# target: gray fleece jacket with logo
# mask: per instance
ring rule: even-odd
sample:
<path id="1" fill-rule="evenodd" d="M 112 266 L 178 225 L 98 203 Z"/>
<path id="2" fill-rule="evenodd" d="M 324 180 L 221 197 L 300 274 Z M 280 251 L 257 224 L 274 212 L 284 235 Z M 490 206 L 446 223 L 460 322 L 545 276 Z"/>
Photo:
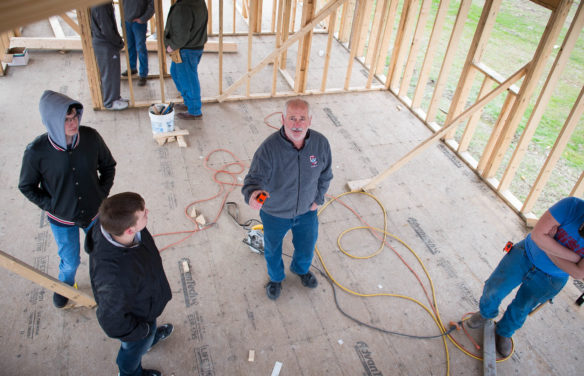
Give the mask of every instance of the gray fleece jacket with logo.
<path id="1" fill-rule="evenodd" d="M 325 136 L 314 130 L 308 130 L 303 147 L 299 151 L 285 135 L 284 126 L 279 131 L 274 133 L 263 142 L 254 154 L 249 171 L 245 178 L 242 190 L 246 203 L 249 203 L 250 195 L 257 190 L 266 190 L 270 196 L 263 204 L 262 210 L 271 215 L 282 218 L 290 218 L 307 213 L 314 202 L 320 205 L 324 203 L 324 196 L 327 191 L 333 177 L 332 170 L 332 158 L 330 146 Z"/>

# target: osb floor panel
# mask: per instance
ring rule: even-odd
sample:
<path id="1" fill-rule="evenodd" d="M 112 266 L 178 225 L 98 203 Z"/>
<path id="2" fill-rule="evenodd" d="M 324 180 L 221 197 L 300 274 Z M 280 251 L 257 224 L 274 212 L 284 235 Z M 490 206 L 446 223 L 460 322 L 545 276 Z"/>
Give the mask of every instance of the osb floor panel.
<path id="1" fill-rule="evenodd" d="M 264 287 L 267 280 L 264 260 L 241 242 L 246 233 L 224 212 L 214 226 L 161 253 L 174 296 L 158 322 L 174 322 L 175 334 L 144 357 L 143 366 L 161 369 L 165 375 L 270 375 L 276 361 L 283 363 L 281 375 L 445 375 L 448 361 L 451 375 L 481 375 L 482 363 L 462 353 L 448 341 L 448 358 L 441 339 L 414 339 L 382 333 L 363 327 L 342 315 L 335 306 L 331 285 L 318 273 L 319 287 L 313 291 L 303 288 L 298 278 L 289 273 L 278 301 L 267 300 Z M 215 148 L 229 149 L 248 166 L 258 144 L 273 131 L 262 123 L 265 116 L 282 109 L 283 99 L 205 104 L 203 121 L 192 122 L 176 120 L 176 124 L 190 131 L 187 148 L 178 148 L 176 143 L 159 146 L 153 141 L 146 108 L 115 112 L 93 112 L 81 53 L 62 54 L 33 51 L 28 67 L 11 67 L 1 81 L 0 186 L 2 201 L 0 216 L 0 249 L 51 275 L 57 276 L 58 260 L 55 243 L 44 215 L 17 190 L 22 154 L 28 142 L 45 131 L 38 114 L 38 99 L 44 89 L 58 90 L 86 104 L 82 124 L 98 129 L 119 163 L 112 193 L 133 190 L 143 195 L 150 210 L 149 230 L 154 234 L 192 229 L 183 212 L 188 203 L 212 196 L 219 190 L 202 161 Z M 431 275 L 442 320 L 446 323 L 476 310 L 483 283 L 503 255 L 501 249 L 507 240 L 519 241 L 528 231 L 517 216 L 442 144 L 431 147 L 384 181 L 373 193 L 387 210 L 387 231 L 401 239 L 418 254 Z M 0 273 L 0 375 L 114 375 L 118 341 L 106 337 L 96 321 L 94 309 L 74 308 L 59 311 L 52 306 L 52 293 L 4 269 Z M 388 92 L 366 93 L 308 97 L 313 107 L 313 128 L 328 136 L 333 152 L 335 177 L 329 190 L 331 196 L 344 193 L 346 181 L 368 178 L 380 172 L 432 134 Z M 583 313 L 574 303 L 580 292 L 571 280 L 554 302 L 535 314 L 515 336 L 517 350 L 510 360 L 496 366 L 500 375 L 580 375 L 579 349 L 582 345 Z M 392 250 L 387 248 L 372 260 L 353 260 L 339 252 L 336 239 L 343 230 L 360 224 L 350 211 L 336 202 L 322 213 L 318 248 L 328 269 L 340 284 L 360 293 L 388 293 L 408 296 L 429 306 L 417 280 Z M 418 303 L 395 297 L 363 298 L 349 295 L 336 288 L 339 304 L 346 312 L 360 320 L 390 331 L 428 337 L 440 333 L 429 314 Z M 373 226 L 383 227 L 383 216 L 380 206 L 366 195 L 350 195 L 342 198 Z M 342 246 L 359 256 L 372 254 L 379 243 L 363 231 L 346 234 Z M 204 95 L 213 95 L 216 85 L 214 55 L 205 55 L 200 66 Z M 414 257 L 394 239 L 388 242 L 420 276 L 428 290 L 429 285 Z M 90 293 L 87 256 L 83 251 L 77 281 L 81 290 Z M 260 216 L 245 205 L 237 188 L 228 199 L 239 204 L 241 221 Z M 220 204 L 220 198 L 197 206 L 207 218 L 213 218 Z M 209 162 L 214 169 L 233 160 L 226 153 L 215 153 Z M 240 63 L 230 62 L 234 81 L 245 70 Z M 160 248 L 181 238 L 176 236 L 156 238 Z M 259 79 L 270 90 L 271 70 L 266 70 Z M 469 350 L 472 346 L 459 331 L 454 336 Z M 288 237 L 283 250 L 290 255 L 293 249 Z M 341 82 L 340 74 L 331 69 L 331 79 Z M 191 267 L 187 274 L 180 265 L 185 259 Z M 255 362 L 248 362 L 248 351 L 255 350 Z M 358 63 L 353 70 L 363 78 Z M 323 270 L 316 257 L 314 265 Z M 483 337 L 474 330 L 478 342 Z"/>

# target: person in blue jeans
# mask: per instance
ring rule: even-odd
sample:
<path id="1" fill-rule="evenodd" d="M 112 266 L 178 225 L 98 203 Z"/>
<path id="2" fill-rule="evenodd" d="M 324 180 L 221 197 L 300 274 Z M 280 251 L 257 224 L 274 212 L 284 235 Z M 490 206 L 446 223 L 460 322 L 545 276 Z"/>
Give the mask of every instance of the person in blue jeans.
<path id="1" fill-rule="evenodd" d="M 139 77 L 138 86 L 145 86 L 147 81 L 148 71 L 148 54 L 146 44 L 147 23 L 154 13 L 154 5 L 153 0 L 123 0 L 124 19 L 126 30 L 127 42 L 130 65 L 130 69 L 131 74 L 137 73 L 137 62 L 139 59 Z M 128 69 L 122 75 L 123 76 L 128 76 Z"/>
<path id="2" fill-rule="evenodd" d="M 249 171 L 244 180 L 242 191 L 245 200 L 252 209 L 260 210 L 264 234 L 264 255 L 267 265 L 269 280 L 266 286 L 266 295 L 273 300 L 277 299 L 280 295 L 285 274 L 282 256 L 282 241 L 287 232 L 292 231 L 294 250 L 290 270 L 299 276 L 303 285 L 310 288 L 315 288 L 319 282 L 309 269 L 313 259 L 318 233 L 317 207 L 324 203 L 324 197 L 333 177 L 331 166 L 332 158 L 330 146 L 325 136 L 316 131 L 307 129 L 311 126 L 310 108 L 308 102 L 300 99 L 293 99 L 286 102 L 282 118 L 282 127 L 266 139 L 255 152 Z"/>
<path id="3" fill-rule="evenodd" d="M 112 196 L 103 201 L 100 207 L 98 220 L 86 237 L 85 242 L 85 249 L 89 256 L 89 269 L 92 288 L 98 306 L 96 313 L 99 324 L 109 337 L 118 339 L 121 343 L 116 360 L 121 376 L 159 376 L 162 372 L 152 369 L 143 369 L 141 363 L 142 357 L 154 346 L 173 332 L 173 324 L 166 324 L 159 327 L 155 323 L 172 297 L 171 291 L 157 246 L 147 228 L 148 214 L 143 198 L 135 192 L 124 192 Z"/>
<path id="4" fill-rule="evenodd" d="M 186 120 L 195 120 L 202 119 L 201 89 L 198 74 L 198 67 L 207 38 L 207 27 L 208 15 L 205 0 L 179 0 L 170 8 L 164 32 L 164 39 L 167 52 L 172 53 L 177 51 L 180 56 L 180 62 L 173 60 L 170 70 L 173 80 L 184 101 L 184 105 L 175 105 L 175 109 L 184 111 L 176 114 L 178 118 Z"/>
<path id="5" fill-rule="evenodd" d="M 80 247 L 79 232 L 80 228 L 87 232 L 93 225 L 100 203 L 108 196 L 114 180 L 116 163 L 104 141 L 95 129 L 80 125 L 83 113 L 83 104 L 60 93 L 48 90 L 41 96 L 39 107 L 42 121 L 48 131 L 28 145 L 24 153 L 19 182 L 19 189 L 27 198 L 46 213 L 57 245 L 60 259 L 58 280 L 72 286 L 75 284 L 75 277 L 80 261 Z M 58 308 L 63 308 L 69 299 L 55 292 L 52 303 Z"/>
<path id="6" fill-rule="evenodd" d="M 505 358 L 511 355 L 513 348 L 512 337 L 516 330 L 521 328 L 530 312 L 540 304 L 550 300 L 560 292 L 570 276 L 576 279 L 584 279 L 584 200 L 574 197 L 567 197 L 556 203 L 545 212 L 532 231 L 525 239 L 517 243 L 503 258 L 486 282 L 480 300 L 479 311 L 472 315 L 467 324 L 472 328 L 481 328 L 487 319 L 497 318 L 500 303 L 515 287 L 520 286 L 515 297 L 506 309 L 502 318 L 496 323 L 496 349 Z"/>

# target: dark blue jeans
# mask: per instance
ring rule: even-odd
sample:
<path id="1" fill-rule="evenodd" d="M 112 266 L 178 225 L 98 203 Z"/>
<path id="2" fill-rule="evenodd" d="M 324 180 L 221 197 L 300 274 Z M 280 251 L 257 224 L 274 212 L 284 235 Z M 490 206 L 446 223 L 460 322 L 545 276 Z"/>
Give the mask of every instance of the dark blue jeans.
<path id="1" fill-rule="evenodd" d="M 271 281 L 276 282 L 282 282 L 285 278 L 284 266 L 282 258 L 282 245 L 283 239 L 287 232 L 291 229 L 293 238 L 294 251 L 290 269 L 294 274 L 306 274 L 309 270 L 314 255 L 314 251 L 318 235 L 318 220 L 317 211 L 309 211 L 302 215 L 289 219 L 276 217 L 268 214 L 260 209 L 260 216 L 263 223 L 264 239 L 264 254 L 267 264 L 268 275 Z"/>
<path id="2" fill-rule="evenodd" d="M 144 339 L 137 341 L 127 342 L 121 341 L 121 346 L 119 350 L 116 362 L 119 368 L 120 376 L 140 376 L 142 373 L 142 369 L 141 360 L 144 354 L 152 347 L 156 344 L 155 338 L 157 326 L 155 321 L 151 326 L 149 335 Z"/>
<path id="3" fill-rule="evenodd" d="M 147 25 L 146 23 L 142 24 L 135 22 L 126 22 L 127 42 L 130 65 L 130 69 L 132 70 L 136 69 L 137 63 L 137 59 L 139 59 L 139 77 L 148 77 L 148 55 L 146 45 L 146 39 Z"/>
<path id="4" fill-rule="evenodd" d="M 493 319 L 498 315 L 498 309 L 501 302 L 515 287 L 520 286 L 515 297 L 507 308 L 502 318 L 497 324 L 495 333 L 505 337 L 511 337 L 524 323 L 529 313 L 539 304 L 549 300 L 559 293 L 567 281 L 569 277 L 554 277 L 536 268 L 528 258 L 523 240 L 513 246 L 510 252 L 504 256 L 485 284 L 479 305 L 481 315 L 486 318 Z"/>
<path id="5" fill-rule="evenodd" d="M 177 89 L 181 94 L 188 109 L 188 113 L 192 115 L 201 115 L 201 109 L 202 105 L 201 100 L 201 93 L 200 82 L 198 76 L 198 65 L 202 56 L 203 50 L 180 49 L 180 52 L 182 63 L 178 63 L 172 62 L 170 72 Z"/>

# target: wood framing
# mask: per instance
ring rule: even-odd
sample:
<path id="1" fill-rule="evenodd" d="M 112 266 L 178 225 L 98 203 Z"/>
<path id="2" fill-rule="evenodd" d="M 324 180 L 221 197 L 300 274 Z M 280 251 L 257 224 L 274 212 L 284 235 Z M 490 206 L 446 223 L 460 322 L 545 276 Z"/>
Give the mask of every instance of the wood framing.
<path id="1" fill-rule="evenodd" d="M 456 19 L 449 41 L 445 56 L 436 82 L 435 87 L 426 115 L 426 122 L 430 123 L 434 121 L 436 117 L 439 108 L 442 95 L 446 86 L 446 82 L 461 38 L 463 29 L 471 6 L 472 0 L 462 0 L 457 15 Z"/>
<path id="2" fill-rule="evenodd" d="M 420 0 L 405 0 L 395 41 L 389 68 L 385 84 L 386 88 L 391 89 L 394 93 L 398 92 L 399 87 L 398 87 L 407 53 L 413 30 L 413 24 L 417 14 L 416 11 Z"/>
<path id="3" fill-rule="evenodd" d="M 295 90 L 301 93 L 305 91 L 310 57 L 310 52 L 312 44 L 312 30 L 309 30 L 299 42 L 298 55 L 296 69 Z M 302 17 L 301 25 L 304 26 L 310 22 L 314 16 L 315 10 L 315 0 L 303 0 Z"/>
<path id="4" fill-rule="evenodd" d="M 493 154 L 491 155 L 483 173 L 483 177 L 488 178 L 495 175 L 509 146 L 521 119 L 537 86 L 539 80 L 565 21 L 571 6 L 573 0 L 562 0 L 553 12 L 535 53 L 533 58 L 533 62 L 528 72 L 522 85 L 516 101 L 511 111 L 495 147 Z"/>
<path id="5" fill-rule="evenodd" d="M 521 212 L 530 212 L 550 177 L 552 172 L 556 165 L 580 119 L 584 113 L 584 88 L 582 88 L 574 106 L 571 111 L 543 166 L 537 178 L 522 207 Z M 557 8 L 560 9 L 561 5 Z M 580 185 L 582 184 L 580 180 Z"/>
<path id="6" fill-rule="evenodd" d="M 476 71 L 473 66 L 473 62 L 480 61 L 494 25 L 502 0 L 486 0 L 483 7 L 482 13 L 480 18 L 464 64 L 463 69 L 446 118 L 446 123 L 461 112 L 468 98 L 474 79 Z M 453 138 L 457 128 L 454 128 L 444 136 L 446 139 Z"/>
<path id="7" fill-rule="evenodd" d="M 77 9 L 77 18 L 81 33 L 80 32 L 80 37 L 84 53 L 83 55 L 85 63 L 89 86 L 92 99 L 92 104 L 94 109 L 103 109 L 103 102 L 101 86 L 101 81 L 98 67 L 93 48 L 90 24 L 91 20 L 89 8 Z"/>
<path id="8" fill-rule="evenodd" d="M 396 171 L 421 152 L 431 145 L 439 140 L 448 130 L 459 122 L 466 120 L 473 114 L 510 87 L 514 83 L 523 77 L 528 69 L 529 63 L 521 68 L 500 85 L 491 91 L 481 99 L 467 109 L 449 123 L 445 124 L 442 128 L 416 147 L 387 169 L 375 177 L 370 179 L 366 179 L 365 184 L 359 187 L 351 182 L 348 183 L 349 189 L 354 190 L 362 189 L 366 191 L 374 189 L 380 182 Z"/>
<path id="9" fill-rule="evenodd" d="M 30 281 L 50 290 L 68 298 L 79 306 L 83 306 L 91 309 L 97 305 L 93 297 L 66 284 L 38 270 L 10 255 L 0 250 L 0 266 Z"/>
<path id="10" fill-rule="evenodd" d="M 584 2 L 580 2 L 579 6 L 561 47 L 532 112 L 500 183 L 499 190 L 503 191 L 508 189 L 527 151 L 528 146 L 534 134 L 553 93 L 557 86 L 560 76 L 563 72 L 569 60 L 570 55 L 574 48 L 579 37 L 580 32 L 584 26 Z"/>
<path id="11" fill-rule="evenodd" d="M 420 107 L 428 80 L 433 61 L 440 37 L 442 33 L 444 22 L 446 18 L 450 0 L 442 0 L 440 2 L 430 37 L 426 50 L 423 63 L 420 72 L 411 105 L 411 106 L 415 111 Z"/>

